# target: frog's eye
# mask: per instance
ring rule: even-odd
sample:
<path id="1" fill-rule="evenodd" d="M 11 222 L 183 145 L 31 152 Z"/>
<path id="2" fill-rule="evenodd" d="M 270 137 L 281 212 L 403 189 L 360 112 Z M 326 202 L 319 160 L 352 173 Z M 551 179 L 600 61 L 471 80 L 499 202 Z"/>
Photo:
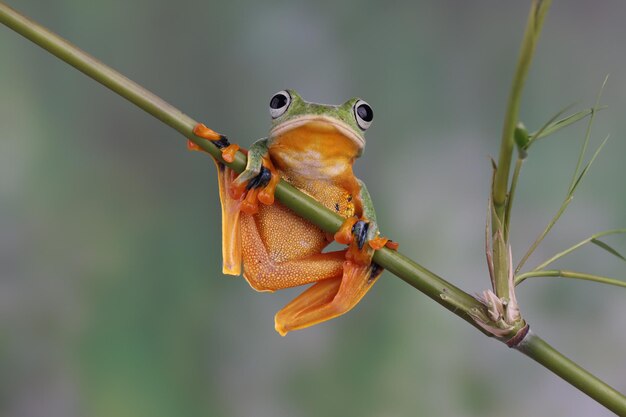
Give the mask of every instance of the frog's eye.
<path id="1" fill-rule="evenodd" d="M 366 102 L 362 100 L 358 100 L 354 105 L 354 114 L 358 125 L 363 131 L 367 130 L 370 126 L 373 119 L 373 111 L 370 105 Z"/>
<path id="2" fill-rule="evenodd" d="M 283 90 L 276 93 L 271 99 L 269 105 L 270 114 L 273 119 L 277 118 L 284 114 L 288 108 L 291 102 L 291 97 L 288 91 Z"/>

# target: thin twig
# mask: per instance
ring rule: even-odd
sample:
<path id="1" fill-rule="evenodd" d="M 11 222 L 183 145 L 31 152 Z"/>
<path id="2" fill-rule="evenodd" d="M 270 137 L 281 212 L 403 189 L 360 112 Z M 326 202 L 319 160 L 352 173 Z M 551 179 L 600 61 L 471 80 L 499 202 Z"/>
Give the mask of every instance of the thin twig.
<path id="1" fill-rule="evenodd" d="M 608 74 L 604 80 L 600 89 L 596 97 L 596 101 L 590 112 L 590 118 L 587 127 L 583 143 L 575 169 L 573 174 L 571 183 L 569 187 L 570 193 L 575 186 L 577 180 L 578 174 L 583 162 L 587 147 L 589 143 L 591 135 L 591 131 L 596 113 L 599 106 L 600 100 L 604 89 L 608 80 Z"/>
<path id="2" fill-rule="evenodd" d="M 528 278 L 535 277 L 560 277 L 592 281 L 600 283 L 618 286 L 626 288 L 626 282 L 616 279 L 597 275 L 565 270 L 540 270 L 536 271 L 533 271 L 521 274 L 515 277 L 515 287 Z"/>
<path id="3" fill-rule="evenodd" d="M 601 237 L 610 235 L 615 234 L 626 234 L 626 228 L 624 229 L 614 229 L 601 232 L 595 234 L 581 241 L 567 249 L 563 251 L 558 253 L 536 267 L 532 269 L 533 272 L 544 269 L 546 267 L 557 260 L 567 255 L 575 250 L 592 241 Z"/>

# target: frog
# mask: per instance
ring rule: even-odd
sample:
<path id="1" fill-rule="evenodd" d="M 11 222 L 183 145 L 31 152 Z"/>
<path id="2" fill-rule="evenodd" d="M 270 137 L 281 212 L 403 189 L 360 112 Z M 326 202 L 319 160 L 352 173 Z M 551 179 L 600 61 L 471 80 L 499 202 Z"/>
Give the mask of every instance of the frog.
<path id="1" fill-rule="evenodd" d="M 367 102 L 359 98 L 353 98 L 340 105 L 331 105 L 305 101 L 295 90 L 287 89 L 274 93 L 269 102 L 271 125 L 268 136 L 255 141 L 247 151 L 201 123 L 192 130 L 196 136 L 210 140 L 221 149 L 224 161 L 231 162 L 239 149 L 247 154 L 247 166 L 239 175 L 216 159 L 222 215 L 222 239 L 223 273 L 229 275 L 242 275 L 254 290 L 265 292 L 312 284 L 275 315 L 275 329 L 281 336 L 340 316 L 351 310 L 373 286 L 382 273 L 382 268 L 372 261 L 374 252 L 385 246 L 396 250 L 397 244 L 380 235 L 372 200 L 366 186 L 353 172 L 354 161 L 362 155 L 366 143 L 364 133 L 371 126 L 374 111 Z M 345 219 L 337 232 L 331 235 L 290 210 L 274 198 L 276 187 L 281 178 Z M 324 251 L 334 241 L 348 246 L 342 250 Z M 190 149 L 200 149 L 190 142 Z"/>

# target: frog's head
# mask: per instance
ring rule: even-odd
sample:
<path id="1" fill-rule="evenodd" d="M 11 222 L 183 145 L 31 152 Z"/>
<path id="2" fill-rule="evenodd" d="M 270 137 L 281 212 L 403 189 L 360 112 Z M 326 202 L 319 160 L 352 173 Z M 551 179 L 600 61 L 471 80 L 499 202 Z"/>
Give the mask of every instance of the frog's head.
<path id="1" fill-rule="evenodd" d="M 330 105 L 307 102 L 294 90 L 282 90 L 273 95 L 270 101 L 269 108 L 272 119 L 272 127 L 270 133 L 270 141 L 274 141 L 279 138 L 296 137 L 305 142 L 309 140 L 318 142 L 323 141 L 330 145 L 354 149 L 355 156 L 360 156 L 365 146 L 364 132 L 369 128 L 373 118 L 373 112 L 368 103 L 358 98 L 353 98 L 340 105 Z"/>

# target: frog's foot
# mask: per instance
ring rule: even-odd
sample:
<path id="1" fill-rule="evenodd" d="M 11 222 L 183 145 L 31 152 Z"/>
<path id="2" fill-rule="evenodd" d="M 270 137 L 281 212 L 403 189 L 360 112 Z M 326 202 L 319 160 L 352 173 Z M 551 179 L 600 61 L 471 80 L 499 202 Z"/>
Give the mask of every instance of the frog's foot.
<path id="1" fill-rule="evenodd" d="M 270 178 L 267 184 L 259 193 L 258 198 L 260 202 L 266 205 L 271 205 L 274 203 L 276 186 L 277 186 L 281 178 L 278 172 L 274 167 L 269 158 L 264 158 L 263 163 L 266 168 L 270 173 Z"/>
<path id="2" fill-rule="evenodd" d="M 231 186 L 229 191 L 232 198 L 239 199 L 246 193 L 245 199 L 241 207 L 242 211 L 248 214 L 254 214 L 258 212 L 258 201 L 266 205 L 270 205 L 274 203 L 274 197 L 276 186 L 280 180 L 280 176 L 269 159 L 270 158 L 263 158 L 263 163 L 259 173 L 257 175 L 252 171 L 245 171 L 237 177 Z"/>
<path id="3" fill-rule="evenodd" d="M 305 328 L 326 321 L 344 314 L 353 308 L 363 297 L 381 274 L 383 269 L 376 264 L 363 264 L 347 260 L 343 262 L 343 273 L 341 277 L 327 279 L 318 282 L 306 290 L 276 314 L 275 319 L 275 329 L 282 337 L 290 331 Z"/>
<path id="4" fill-rule="evenodd" d="M 369 223 L 364 220 L 360 220 L 355 217 L 351 217 L 346 219 L 338 231 L 334 235 L 334 240 L 341 244 L 350 244 L 355 242 L 359 250 L 363 250 L 366 241 L 371 249 L 378 250 L 384 247 L 394 250 L 398 250 L 399 244 L 385 237 L 379 236 L 372 238 L 368 240 L 369 230 Z"/>
<path id="5" fill-rule="evenodd" d="M 346 244 L 350 246 L 346 256 L 346 259 L 362 265 L 368 265 L 370 264 L 373 253 L 372 249 L 364 244 L 368 241 L 368 232 L 370 225 L 367 221 L 359 219 L 355 217 L 351 217 L 346 219 L 338 231 L 334 234 L 334 240 L 341 244 Z"/>
<path id="6" fill-rule="evenodd" d="M 203 123 L 198 123 L 193 129 L 193 133 L 197 136 L 212 141 L 215 146 L 219 148 L 222 154 L 222 158 L 229 163 L 234 161 L 234 157 L 239 149 L 239 146 L 235 144 L 230 144 L 226 136 L 220 134 L 207 127 Z M 189 140 L 188 141 L 188 149 L 193 150 L 202 150 L 198 145 Z"/>

